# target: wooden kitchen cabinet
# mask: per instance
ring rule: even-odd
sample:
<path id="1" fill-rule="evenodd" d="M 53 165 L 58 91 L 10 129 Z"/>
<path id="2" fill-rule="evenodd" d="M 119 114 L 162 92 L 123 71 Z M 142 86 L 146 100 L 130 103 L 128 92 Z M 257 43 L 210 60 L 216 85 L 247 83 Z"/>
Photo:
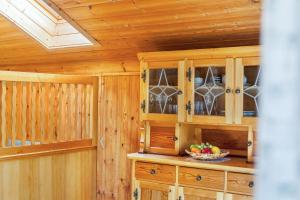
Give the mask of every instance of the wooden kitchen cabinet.
<path id="1" fill-rule="evenodd" d="M 260 70 L 259 46 L 247 46 L 241 47 L 180 51 L 160 52 L 140 53 L 139 58 L 141 62 L 141 82 L 140 86 L 141 98 L 141 121 L 153 120 L 205 124 L 221 125 L 232 124 L 251 125 L 255 130 L 259 109 L 258 103 L 261 93 L 260 86 L 261 68 Z"/>
<path id="2" fill-rule="evenodd" d="M 261 95 L 260 80 L 261 75 L 260 58 L 256 56 L 257 57 L 231 58 L 224 59 L 194 60 L 190 60 L 190 66 L 187 72 L 189 75 L 187 82 L 187 87 L 188 95 L 186 107 L 187 107 L 187 121 L 189 122 L 205 124 L 239 124 L 252 126 L 256 131 L 256 126 L 259 113 L 259 99 Z"/>
<path id="3" fill-rule="evenodd" d="M 132 200 L 158 200 L 162 199 L 173 200 L 252 200 L 254 183 L 254 165 L 246 162 L 246 158 L 236 158 L 232 157 L 229 161 L 222 163 L 214 164 L 207 162 L 198 162 L 185 157 L 177 156 L 172 156 L 149 154 L 144 154 L 134 153 L 127 156 L 133 161 L 132 172 L 133 170 L 132 185 Z"/>
<path id="4" fill-rule="evenodd" d="M 155 62 L 141 61 L 141 80 L 140 84 L 141 104 L 141 120 L 150 120 L 171 121 L 175 122 L 180 121 L 184 121 L 185 114 L 184 107 L 184 83 L 185 61 L 175 61 Z"/>
<path id="5" fill-rule="evenodd" d="M 210 190 L 206 190 L 193 188 L 185 187 L 179 187 L 178 190 L 178 200 L 224 200 L 224 193 Z"/>
<path id="6" fill-rule="evenodd" d="M 175 195 L 175 186 L 170 185 L 160 184 L 154 182 L 140 181 L 136 181 L 135 188 L 133 194 L 133 200 L 175 200 L 176 196 Z"/>

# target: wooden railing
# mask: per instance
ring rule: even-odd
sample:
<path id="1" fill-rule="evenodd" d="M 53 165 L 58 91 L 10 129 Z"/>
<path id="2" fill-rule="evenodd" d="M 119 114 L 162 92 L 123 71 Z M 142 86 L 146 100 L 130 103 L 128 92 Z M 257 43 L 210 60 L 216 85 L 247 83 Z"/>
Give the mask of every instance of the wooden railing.
<path id="1" fill-rule="evenodd" d="M 95 144 L 97 135 L 98 89 L 98 78 L 89 76 L 79 76 L 59 75 L 30 73 L 12 72 L 0 71 L 0 156 L 8 153 L 8 148 L 38 146 L 41 145 L 53 147 L 53 143 L 67 146 L 71 144 L 66 142 L 76 141 L 73 146 L 83 144 L 77 141 L 82 141 L 84 145 L 91 144 Z M 27 151 L 22 148 L 21 153 Z"/>

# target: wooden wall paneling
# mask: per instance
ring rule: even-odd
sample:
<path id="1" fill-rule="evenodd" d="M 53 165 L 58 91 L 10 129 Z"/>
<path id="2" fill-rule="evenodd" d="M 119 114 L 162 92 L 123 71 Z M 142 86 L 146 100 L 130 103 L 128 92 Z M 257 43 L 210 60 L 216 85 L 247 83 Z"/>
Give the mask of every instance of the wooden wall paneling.
<path id="1" fill-rule="evenodd" d="M 99 102 L 100 102 L 99 113 L 99 130 L 97 168 L 97 178 L 98 182 L 97 189 L 97 200 L 122 199 L 130 199 L 131 195 L 130 183 L 131 173 L 131 165 L 126 156 L 128 152 L 134 152 L 138 151 L 139 123 L 139 78 L 138 74 L 133 76 L 101 76 Z"/>
<path id="2" fill-rule="evenodd" d="M 18 71 L 27 72 L 51 73 L 62 74 L 66 74 L 89 75 L 101 75 L 101 73 L 118 73 L 123 72 L 121 73 L 128 72 L 126 73 L 135 72 L 139 72 L 140 65 L 135 54 L 133 58 L 127 58 L 123 60 L 116 60 L 116 59 L 109 61 L 105 61 L 91 60 L 80 62 L 65 62 L 53 63 L 33 64 L 25 64 L 25 63 L 18 65 L 0 66 L 0 70 Z"/>
<path id="3" fill-rule="evenodd" d="M 96 180 L 96 150 L 83 150 L 83 151 L 61 154 L 15 160 L 3 161 L 0 162 L 0 199 L 19 200 L 19 199 L 26 200 L 53 200 L 51 199 L 60 200 L 70 199 L 75 200 L 96 200 L 96 188 L 95 184 Z"/>

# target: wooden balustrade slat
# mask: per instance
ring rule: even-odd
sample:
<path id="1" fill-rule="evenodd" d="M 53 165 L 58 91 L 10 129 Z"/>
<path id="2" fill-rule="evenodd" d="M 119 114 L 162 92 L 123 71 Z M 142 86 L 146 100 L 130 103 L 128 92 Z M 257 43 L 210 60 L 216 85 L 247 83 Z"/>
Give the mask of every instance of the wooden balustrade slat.
<path id="1" fill-rule="evenodd" d="M 76 132 L 75 125 L 76 117 L 75 113 L 76 109 L 75 111 L 76 104 L 75 99 L 76 101 L 75 94 L 75 86 L 76 85 L 72 84 L 70 86 L 70 101 L 69 105 L 70 109 L 70 128 L 71 126 L 70 130 L 73 130 L 70 133 L 70 138 L 71 140 L 75 140 Z"/>
<path id="2" fill-rule="evenodd" d="M 11 113 L 11 124 L 12 128 L 11 126 L 12 131 L 11 140 L 11 145 L 14 146 L 16 145 L 16 138 L 17 132 L 16 134 L 17 129 L 16 126 L 17 116 L 16 111 L 17 95 L 17 89 L 16 82 L 12 82 L 12 97 L 11 102 L 12 100 L 11 104 L 12 108 Z"/>
<path id="3" fill-rule="evenodd" d="M 48 138 L 48 142 L 51 143 L 53 142 L 55 137 L 54 136 L 54 126 L 55 128 L 54 114 L 56 111 L 55 106 L 54 108 L 55 94 L 55 89 L 54 84 L 51 83 L 50 85 L 49 92 L 49 108 L 48 106 L 49 118 L 48 129 L 49 133 Z"/>
<path id="4" fill-rule="evenodd" d="M 1 117 L 2 109 L 2 81 L 0 81 L 0 147 L 2 147 L 2 127 L 1 129 L 2 121 L 2 115 Z"/>
<path id="5" fill-rule="evenodd" d="M 31 98 L 31 136 L 30 140 L 31 138 L 31 143 L 33 144 L 35 143 L 36 135 L 36 125 L 35 127 L 36 121 L 36 114 L 37 104 L 36 99 L 37 93 L 35 85 L 35 83 L 33 84 L 31 84 L 31 89 L 32 93 Z"/>
<path id="6" fill-rule="evenodd" d="M 37 127 L 39 131 L 39 133 L 38 135 L 40 136 L 39 139 L 44 145 L 45 141 L 45 134 L 46 130 L 45 121 L 45 115 L 46 109 L 45 111 L 46 104 L 46 100 L 45 96 L 46 94 L 45 87 L 45 83 L 42 83 L 40 86 L 40 93 L 39 98 L 40 106 L 39 106 L 40 108 L 38 114 L 39 112 L 39 120 L 38 118 L 37 123 L 39 123 L 40 127 Z"/>
<path id="7" fill-rule="evenodd" d="M 66 131 L 64 133 L 66 137 L 65 139 L 68 141 L 71 137 L 70 138 L 71 133 L 70 135 L 71 125 L 71 110 L 70 95 L 71 97 L 70 92 L 70 85 L 68 84 L 66 88 L 66 109 L 67 107 L 66 112 Z"/>
<path id="8" fill-rule="evenodd" d="M 89 106 L 89 138 L 92 138 L 93 134 L 92 131 L 93 119 L 92 115 L 93 116 L 93 91 L 92 85 L 89 85 L 89 104 L 88 102 Z"/>
<path id="9" fill-rule="evenodd" d="M 41 112 L 43 112 L 43 108 L 41 107 L 45 104 L 43 104 L 42 95 L 42 84 L 44 83 L 35 83 L 36 93 L 36 98 L 35 105 L 36 109 L 35 128 L 35 141 L 37 145 L 39 142 L 43 142 L 41 141 L 42 135 L 42 127 L 44 126 L 42 117 Z"/>
<path id="10" fill-rule="evenodd" d="M 44 105 L 43 108 L 43 112 L 41 112 L 41 114 L 43 117 L 43 123 L 42 123 L 44 127 L 43 128 L 43 143 L 48 143 L 49 137 L 49 113 L 50 95 L 50 83 L 44 83 L 43 88 L 43 92 L 42 96 Z"/>
<path id="11" fill-rule="evenodd" d="M 23 93 L 22 82 L 16 82 L 16 139 L 22 141 L 22 110 L 23 106 L 22 101 Z"/>
<path id="12" fill-rule="evenodd" d="M 90 90 L 91 92 L 90 87 L 90 85 L 87 85 L 86 90 L 86 120 L 85 118 L 86 122 L 85 120 L 86 124 L 86 133 L 85 138 L 89 138 L 90 134 Z"/>
<path id="13" fill-rule="evenodd" d="M 53 110 L 54 114 L 53 118 L 54 116 L 54 141 L 57 141 L 58 139 L 59 130 L 60 120 L 59 122 L 60 118 L 59 116 L 61 116 L 60 111 L 61 107 L 60 106 L 61 99 L 60 101 L 60 84 L 54 84 L 54 92 L 55 90 L 54 99 L 54 108 Z"/>
<path id="14" fill-rule="evenodd" d="M 1 146 L 3 147 L 7 146 L 5 145 L 6 135 L 6 125 L 5 116 L 6 110 L 5 112 L 6 106 L 5 100 L 6 96 L 6 83 L 7 82 L 3 81 L 1 83 L 1 100 L 0 98 L 1 102 Z"/>
<path id="15" fill-rule="evenodd" d="M 86 85 L 83 85 L 82 90 L 82 101 L 83 99 L 82 103 L 81 108 L 82 106 L 82 125 L 81 134 L 82 139 L 85 138 L 86 134 Z"/>
<path id="16" fill-rule="evenodd" d="M 67 117 L 66 113 L 67 109 L 67 97 L 66 93 L 67 89 L 66 90 L 67 86 L 66 84 L 62 84 L 62 93 L 60 94 L 62 94 L 61 98 L 62 96 L 61 103 L 62 103 L 61 108 L 61 123 L 60 125 L 61 129 L 59 141 L 63 141 L 67 138 L 65 138 L 65 134 L 68 130 L 67 129 Z"/>
<path id="17" fill-rule="evenodd" d="M 77 121 L 76 126 L 76 139 L 81 139 L 81 134 L 82 118 L 82 105 L 81 107 L 82 101 L 82 94 L 81 96 L 82 90 L 82 85 L 80 84 L 78 84 L 76 90 L 76 100 L 77 98 L 76 104 L 77 102 L 76 109 L 76 123 Z"/>
<path id="18" fill-rule="evenodd" d="M 26 83 L 26 123 L 26 138 L 27 140 L 31 140 L 32 138 L 32 107 L 32 83 L 28 82 L 30 83 Z"/>
<path id="19" fill-rule="evenodd" d="M 26 84 L 25 82 L 22 82 L 22 115 L 21 119 L 22 127 L 22 145 L 25 145 L 26 139 L 26 127 L 27 123 L 30 123 L 27 120 L 26 114 L 27 106 L 27 94 L 28 96 Z"/>
<path id="20" fill-rule="evenodd" d="M 5 114 L 6 120 L 6 138 L 5 143 L 8 144 L 8 141 L 12 142 L 12 91 L 13 85 L 12 87 L 12 82 L 6 82 L 6 97 L 5 101 L 6 105 L 6 116 Z"/>

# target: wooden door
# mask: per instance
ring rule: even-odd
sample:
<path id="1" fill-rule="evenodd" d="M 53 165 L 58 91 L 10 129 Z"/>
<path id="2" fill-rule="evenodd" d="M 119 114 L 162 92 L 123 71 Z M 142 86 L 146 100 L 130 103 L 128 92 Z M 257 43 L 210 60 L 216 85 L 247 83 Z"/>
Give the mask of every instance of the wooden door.
<path id="1" fill-rule="evenodd" d="M 139 130 L 139 75 L 128 76 L 122 75 L 120 76 L 107 76 L 101 77 L 99 115 L 99 135 L 97 157 L 97 200 L 114 200 L 119 199 L 126 200 L 131 199 L 131 183 L 131 163 L 127 158 L 127 153 L 138 152 Z"/>
<path id="2" fill-rule="evenodd" d="M 256 131 L 257 119 L 259 115 L 259 99 L 261 95 L 261 91 L 260 82 L 261 75 L 260 58 L 258 57 L 251 57 L 247 58 L 237 58 L 235 62 L 236 69 L 235 74 L 236 79 L 235 80 L 235 87 L 234 91 L 235 95 L 235 123 L 240 124 L 251 125 Z"/>
<path id="3" fill-rule="evenodd" d="M 140 88 L 141 96 L 141 120 L 148 120 L 171 121 L 175 122 L 180 121 L 184 121 L 185 114 L 184 113 L 184 74 L 185 62 L 183 61 L 177 62 L 141 62 L 141 84 Z"/>
<path id="4" fill-rule="evenodd" d="M 223 200 L 224 197 L 223 192 L 219 192 L 208 190 L 199 189 L 184 187 L 179 187 L 179 191 L 178 189 L 179 194 L 178 199 L 181 200 Z"/>
<path id="5" fill-rule="evenodd" d="M 175 186 L 173 186 L 162 184 L 152 182 L 140 181 L 136 181 L 136 187 L 135 191 L 133 195 L 133 200 L 175 200 Z"/>
<path id="6" fill-rule="evenodd" d="M 187 120 L 190 122 L 194 122 L 206 124 L 223 124 L 227 123 L 231 124 L 233 120 L 233 108 L 234 99 L 233 95 L 232 90 L 234 83 L 234 59 L 206 59 L 204 60 L 194 60 L 190 62 L 190 66 L 187 71 L 188 77 L 187 85 L 188 99 L 186 106 L 187 112 Z"/>

